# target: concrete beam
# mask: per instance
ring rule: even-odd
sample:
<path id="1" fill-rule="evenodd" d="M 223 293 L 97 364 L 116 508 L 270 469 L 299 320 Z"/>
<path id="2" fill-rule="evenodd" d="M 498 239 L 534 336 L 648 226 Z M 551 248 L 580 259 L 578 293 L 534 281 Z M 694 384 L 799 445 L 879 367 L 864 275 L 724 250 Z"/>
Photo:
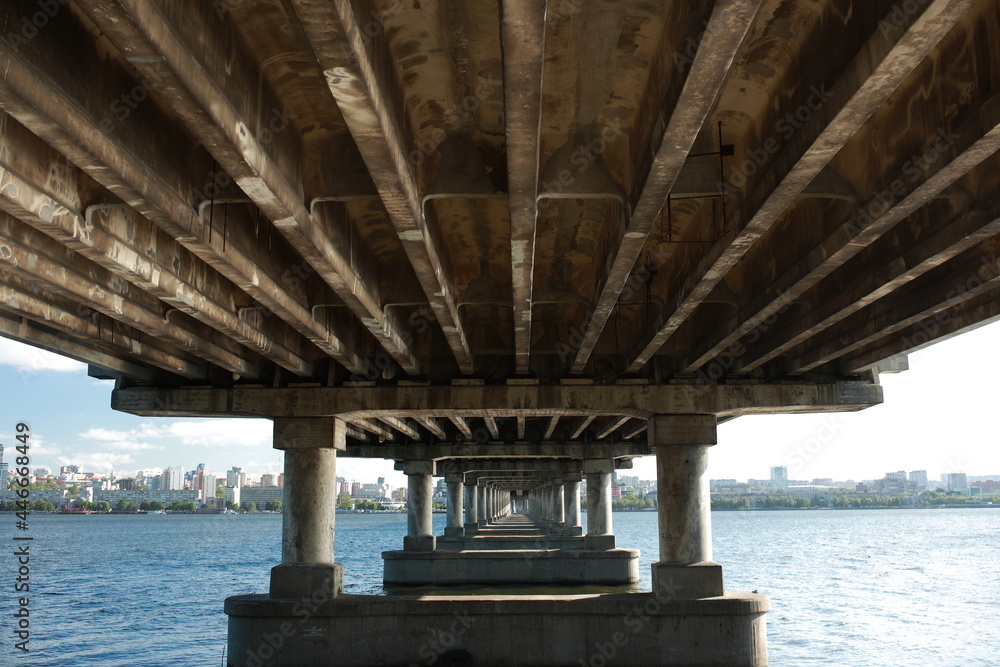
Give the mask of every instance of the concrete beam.
<path id="1" fill-rule="evenodd" d="M 552 416 L 550 420 L 549 424 L 544 434 L 543 439 L 547 440 L 551 439 L 559 420 L 559 416 Z"/>
<path id="2" fill-rule="evenodd" d="M 126 205 L 99 205 L 76 209 L 78 183 L 85 177 L 74 168 L 57 169 L 58 176 L 48 173 L 34 182 L 10 170 L 0 158 L 0 208 L 141 289 L 145 290 L 176 309 L 237 340 L 261 340 L 269 335 L 240 318 L 232 309 L 234 285 L 209 267 L 199 266 L 201 261 Z M 26 141 L 26 130 L 16 130 L 17 122 L 8 118 L 0 135 L 7 159 L 31 155 L 30 165 L 44 168 L 49 161 L 44 158 L 53 151 L 39 141 Z M 244 377 L 260 377 L 256 358 L 238 345 L 220 337 L 213 342 L 227 351 L 212 358 L 213 362 Z M 180 269 L 188 273 L 188 277 L 179 276 Z"/>
<path id="3" fill-rule="evenodd" d="M 650 418 L 647 442 L 651 448 L 666 446 L 712 445 L 717 444 L 717 420 L 715 415 L 658 415 Z"/>
<path id="4" fill-rule="evenodd" d="M 389 416 L 383 416 L 380 420 L 392 428 L 406 436 L 414 440 L 420 440 L 421 438 L 419 432 L 408 424 L 407 424 L 405 420 Z"/>
<path id="5" fill-rule="evenodd" d="M 883 361 L 903 352 L 915 352 L 935 344 L 1000 320 L 1000 295 L 992 292 L 977 296 L 948 311 L 945 315 L 939 314 L 911 325 L 882 340 L 878 340 L 857 351 L 852 355 L 839 362 L 841 366 L 864 371 L 873 368 Z"/>
<path id="6" fill-rule="evenodd" d="M 25 300 L 31 295 L 25 293 L 12 291 L 6 285 L 0 285 L 0 335 L 46 351 L 53 352 L 110 372 L 142 381 L 154 381 L 159 374 L 154 364 L 146 361 L 140 362 L 132 361 L 127 354 L 133 350 L 123 350 L 103 345 L 96 345 L 94 341 L 73 337 L 71 332 L 82 330 L 86 327 L 52 330 L 21 315 L 21 309 L 26 308 Z M 173 365 L 168 364 L 168 371 L 181 374 L 190 363 L 178 361 Z M 17 310 L 11 307 L 12 302 L 18 304 Z M 203 366 L 200 375 L 205 375 Z M 43 304 L 42 308 L 48 308 L 47 304 Z"/>
<path id="7" fill-rule="evenodd" d="M 154 105 L 142 105 L 127 116 L 131 126 L 144 125 L 132 132 L 107 131 L 99 110 L 79 97 L 84 94 L 74 85 L 58 85 L 73 74 L 70 70 L 40 71 L 38 63 L 28 62 L 25 52 L 0 44 L 0 59 L 9 73 L 0 84 L 0 107 L 143 215 L 274 312 L 286 314 L 287 286 L 277 284 L 270 276 L 281 275 L 285 268 L 265 269 L 259 265 L 260 252 L 252 259 L 236 239 L 224 241 L 220 233 L 214 242 L 190 200 L 193 193 L 211 185 L 211 169 L 205 172 L 203 183 L 194 182 L 196 171 L 185 164 L 192 156 L 176 145 L 172 155 L 165 154 L 165 144 L 172 139 L 183 141 L 171 121 L 157 112 Z M 121 85 L 129 90 L 140 89 L 149 95 L 149 89 L 127 79 L 125 73 L 99 60 L 94 52 L 82 51 L 66 55 L 66 59 L 102 72 L 101 85 L 109 86 Z M 312 374 L 311 360 L 289 358 L 276 352 L 276 332 L 267 348 L 259 350 L 261 355 L 299 375 Z M 54 30 L 39 32 L 38 47 L 62 54 L 71 42 L 66 40 L 54 41 Z M 260 343 L 248 340 L 239 342 L 252 346 Z M 301 342 L 289 340 L 288 345 Z"/>
<path id="8" fill-rule="evenodd" d="M 559 472 L 561 480 L 566 474 L 579 473 L 582 468 L 580 461 L 557 459 L 547 461 L 536 459 L 459 459 L 455 460 L 443 459 L 438 462 L 438 474 L 464 473 L 468 474 L 486 472 L 529 472 Z"/>
<path id="9" fill-rule="evenodd" d="M 395 83 L 383 38 L 370 39 L 364 34 L 351 1 L 292 0 L 291 4 L 312 47 L 332 93 L 350 129 L 413 268 L 462 373 L 473 373 L 473 360 L 454 296 L 454 292 L 441 260 L 440 242 L 426 223 L 412 164 L 407 159 L 408 152 L 400 119 L 395 117 L 394 90 Z"/>
<path id="10" fill-rule="evenodd" d="M 293 414 L 300 416 L 338 416 L 348 421 L 354 418 L 379 418 L 384 414 L 414 418 L 430 417 L 473 418 L 484 413 L 531 416 L 612 416 L 627 413 L 644 420 L 655 414 L 713 414 L 722 417 L 756 414 L 777 414 L 859 410 L 882 402 L 882 387 L 869 381 L 857 380 L 819 384 L 804 382 L 712 385 L 708 384 L 553 386 L 466 386 L 425 388 L 404 386 L 280 388 L 248 387 L 217 388 L 203 387 L 180 389 L 131 387 L 115 390 L 112 395 L 112 408 L 135 414 L 173 416 L 271 416 Z"/>
<path id="11" fill-rule="evenodd" d="M 904 172 L 904 167 L 914 159 L 901 154 L 895 162 L 899 169 L 889 170 L 875 198 L 863 204 L 852 218 L 765 290 L 767 304 L 759 308 L 760 297 L 747 309 L 755 314 L 744 319 L 730 334 L 701 353 L 693 353 L 687 371 L 700 367 L 796 301 L 811 296 L 811 291 L 823 290 L 821 282 L 856 256 L 868 256 L 875 260 L 853 274 L 861 287 L 845 286 L 842 281 L 828 280 L 829 287 L 808 299 L 812 311 L 798 320 L 763 352 L 744 359 L 740 369 L 750 371 L 793 348 L 850 315 L 984 239 L 1000 232 L 1000 207 L 989 194 L 979 201 L 983 204 L 970 212 L 964 211 L 955 219 L 933 220 L 934 228 L 925 233 L 926 239 L 916 247 L 887 245 L 895 238 L 890 232 L 937 197 L 947 196 L 948 190 L 972 171 L 995 176 L 1000 163 L 996 153 L 1000 148 L 1000 97 L 994 96 L 963 124 L 952 129 L 944 116 L 937 125 L 929 119 L 925 122 L 942 130 L 929 134 L 925 150 L 920 155 L 935 154 L 935 159 L 914 178 L 912 170 Z M 881 200 L 887 192 L 897 202 L 886 209 Z M 871 216 L 868 211 L 885 210 L 881 215 Z M 887 244 L 875 243 L 885 237 Z"/>
<path id="12" fill-rule="evenodd" d="M 625 416 L 617 419 L 612 419 L 604 429 L 598 432 L 597 437 L 598 440 L 602 440 L 607 437 L 626 424 L 633 417 L 629 416 Z"/>
<path id="13" fill-rule="evenodd" d="M 574 459 L 577 467 L 584 458 L 595 456 L 609 459 L 649 455 L 653 452 L 643 443 L 576 444 L 561 442 L 551 442 L 538 444 L 494 442 L 478 444 L 444 444 L 430 445 L 426 444 L 388 445 L 360 444 L 349 442 L 345 455 L 351 457 L 403 460 L 418 459 L 441 461 L 476 460 L 538 459 L 546 462 L 556 459 Z"/>
<path id="14" fill-rule="evenodd" d="M 353 417 L 347 422 L 352 425 L 376 436 L 381 441 L 394 441 L 396 438 L 393 432 L 383 427 L 373 420 L 357 417 Z"/>
<path id="15" fill-rule="evenodd" d="M 415 417 L 414 420 L 426 429 L 433 435 L 442 440 L 447 439 L 447 435 L 446 433 L 437 422 L 436 418 L 430 417 Z"/>
<path id="16" fill-rule="evenodd" d="M 570 437 L 571 440 L 575 440 L 579 438 L 589 425 L 593 422 L 597 415 L 588 415 L 583 418 L 581 422 L 578 426 L 574 431 Z"/>
<path id="17" fill-rule="evenodd" d="M 465 439 L 471 440 L 473 437 L 472 431 L 465 418 L 455 415 L 449 415 L 448 418 L 460 432 Z"/>
<path id="18" fill-rule="evenodd" d="M 671 299 L 650 333 L 629 365 L 629 372 L 636 372 L 650 359 L 705 300 L 711 292 L 803 192 L 826 165 L 968 11 L 975 0 L 932 0 L 905 30 L 876 30 L 849 66 L 829 88 L 829 99 L 818 102 L 818 108 L 795 134 L 796 141 L 790 142 L 771 161 L 767 176 L 760 180 L 761 185 L 744 200 L 742 219 L 748 221 L 738 230 L 734 229 L 719 243 L 713 244 L 701 259 L 692 277 Z"/>
<path id="19" fill-rule="evenodd" d="M 495 439 L 499 439 L 499 432 L 496 420 L 492 417 L 486 416 L 484 420 L 491 435 Z"/>
<path id="20" fill-rule="evenodd" d="M 333 418 L 292 418 L 285 417 L 274 419 L 273 428 L 273 445 L 275 449 L 283 450 L 294 449 L 328 448 L 340 451 L 344 451 L 346 447 L 346 424 L 341 420 Z"/>
<path id="21" fill-rule="evenodd" d="M 141 73 L 147 76 L 174 77 L 180 85 L 174 86 L 171 102 L 187 111 L 179 115 L 193 134 L 199 137 L 221 166 L 278 229 L 312 269 L 316 271 L 407 373 L 417 374 L 420 366 L 408 344 L 410 338 L 390 316 L 368 286 L 377 286 L 378 276 L 364 274 L 341 252 L 324 227 L 314 220 L 301 197 L 302 184 L 289 180 L 287 166 L 294 160 L 273 154 L 287 143 L 273 140 L 276 130 L 269 126 L 258 126 L 261 109 L 249 107 L 260 98 L 245 96 L 245 83 L 231 73 L 233 38 L 205 40 L 201 31 L 216 18 L 214 7 L 201 5 L 202 21 L 169 20 L 165 14 L 170 10 L 142 0 L 119 0 L 128 13 L 125 17 L 104 13 L 106 3 L 98 0 L 82 0 L 81 4 L 111 38 L 144 56 L 131 59 Z M 327 342 L 328 333 L 310 319 L 298 323 L 319 346 Z M 340 360 L 356 370 L 359 361 L 346 358 L 339 346 L 335 352 Z M 289 121 L 283 118 L 277 125 L 283 133 Z M 251 55 L 245 52 L 234 57 L 249 60 Z M 192 12 L 192 8 L 178 8 L 174 11 Z"/>
<path id="22" fill-rule="evenodd" d="M 169 318 L 169 308 L 141 290 L 131 291 L 104 268 L 79 255 L 69 254 L 58 242 L 4 213 L 0 213 L 0 267 L 3 271 L 39 288 L 67 297 L 77 304 L 76 312 L 83 314 L 93 311 L 202 357 L 236 373 L 252 366 L 232 351 L 218 344 L 210 330 L 184 316 Z M 198 377 L 204 374 L 186 361 L 171 365 L 173 371 Z"/>
<path id="23" fill-rule="evenodd" d="M 546 4 L 544 0 L 505 0 L 500 4 L 502 17 L 501 34 L 503 40 L 505 112 L 507 148 L 515 345 L 515 366 L 518 373 L 529 373 L 534 265 L 534 246 L 536 229 L 539 164 L 542 85 L 546 26 Z"/>
<path id="24" fill-rule="evenodd" d="M 945 264 L 912 281 L 881 301 L 852 315 L 844 324 L 852 331 L 866 330 L 860 323 L 865 323 L 873 333 L 866 335 L 854 336 L 845 342 L 837 329 L 829 330 L 824 335 L 809 340 L 802 353 L 789 362 L 792 372 L 805 372 L 864 348 L 868 345 L 898 333 L 910 326 L 926 321 L 938 324 L 947 321 L 962 304 L 979 296 L 995 294 L 1000 286 L 1000 263 L 995 242 L 991 239 L 969 249 Z"/>
<path id="25" fill-rule="evenodd" d="M 655 149 L 655 155 L 644 177 L 644 185 L 612 257 L 610 266 L 598 282 L 598 298 L 592 307 L 589 320 L 572 367 L 573 374 L 582 372 L 622 293 L 660 212 L 721 90 L 734 58 L 762 3 L 758 0 L 725 0 L 712 3 L 694 2 L 679 5 L 685 16 L 679 23 L 685 36 L 675 45 L 672 56 L 677 56 L 682 45 L 699 44 L 685 78 L 668 76 L 666 72 L 655 73 L 650 77 L 653 87 L 661 87 L 664 79 L 674 84 L 650 102 L 664 111 L 648 116 L 660 123 L 667 116 L 666 126 Z M 676 67 L 676 58 L 670 57 L 666 69 Z"/>

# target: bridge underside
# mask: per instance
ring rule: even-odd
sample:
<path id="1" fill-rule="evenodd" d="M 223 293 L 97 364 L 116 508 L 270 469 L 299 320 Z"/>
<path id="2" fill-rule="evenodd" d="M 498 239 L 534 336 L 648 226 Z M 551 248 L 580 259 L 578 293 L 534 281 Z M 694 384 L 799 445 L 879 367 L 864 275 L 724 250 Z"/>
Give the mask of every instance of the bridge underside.
<path id="1" fill-rule="evenodd" d="M 409 476 L 410 525 L 401 560 L 470 559 L 455 553 L 503 551 L 473 532 L 515 509 L 538 523 L 561 550 L 587 552 L 595 564 L 616 549 L 607 494 L 609 476 L 639 455 L 658 457 L 660 561 L 654 569 L 654 600 L 715 598 L 722 593 L 721 569 L 712 562 L 703 466 L 718 423 L 741 415 L 862 409 L 882 401 L 877 373 L 906 369 L 906 353 L 1000 317 L 1000 3 L 996 0 L 693 0 L 689 2 L 532 0 L 9 0 L 0 53 L 0 334 L 84 361 L 96 377 L 117 379 L 113 408 L 145 416 L 270 417 L 290 481 L 282 559 L 271 584 L 275 601 L 321 590 L 336 594 L 332 503 L 337 455 L 393 459 Z M 434 474 L 448 479 L 452 512 L 440 545 L 430 530 L 428 487 Z M 761 663 L 764 603 L 749 601 L 752 642 L 746 664 Z M 668 645 L 651 645 L 619 662 L 656 665 Z M 581 485 L 587 489 L 587 527 L 580 522 Z M 230 604 L 252 616 L 261 606 Z"/>

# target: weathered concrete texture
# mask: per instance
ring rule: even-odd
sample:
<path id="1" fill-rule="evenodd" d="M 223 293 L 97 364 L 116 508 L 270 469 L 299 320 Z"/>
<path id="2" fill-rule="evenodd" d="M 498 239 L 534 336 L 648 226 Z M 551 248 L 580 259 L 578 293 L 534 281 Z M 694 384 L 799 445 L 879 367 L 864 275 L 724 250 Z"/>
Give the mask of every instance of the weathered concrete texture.
<path id="1" fill-rule="evenodd" d="M 540 550 L 553 549 L 581 549 L 585 547 L 583 535 L 573 536 L 550 534 L 494 536 L 487 533 L 479 533 L 474 536 L 470 536 L 455 538 L 447 537 L 437 537 L 436 542 L 436 548 L 440 550 L 466 551 L 475 550 Z"/>
<path id="2" fill-rule="evenodd" d="M 753 667 L 766 665 L 765 613 L 769 610 L 769 599 L 763 595 L 737 594 L 702 600 L 666 600 L 647 593 L 631 594 L 563 596 L 483 596 L 477 597 L 341 596 L 333 600 L 274 600 L 258 595 L 230 597 L 224 608 L 229 617 L 229 650 L 227 658 L 229 667 L 340 667 L 410 667 L 415 664 L 456 664 L 481 666 L 570 667 L 600 665 L 638 667 L 671 665 Z"/>
<path id="3" fill-rule="evenodd" d="M 624 549 L 594 550 L 585 549 L 521 550 L 506 550 L 498 551 L 479 550 L 471 551 L 383 551 L 384 569 L 383 580 L 386 585 L 549 584 L 580 584 L 629 585 L 638 583 L 638 550 Z"/>
<path id="4" fill-rule="evenodd" d="M 705 561 L 687 565 L 660 562 L 652 564 L 652 587 L 657 596 L 671 598 L 687 598 L 691 599 L 716 597 L 724 594 L 723 569 L 720 564 Z"/>

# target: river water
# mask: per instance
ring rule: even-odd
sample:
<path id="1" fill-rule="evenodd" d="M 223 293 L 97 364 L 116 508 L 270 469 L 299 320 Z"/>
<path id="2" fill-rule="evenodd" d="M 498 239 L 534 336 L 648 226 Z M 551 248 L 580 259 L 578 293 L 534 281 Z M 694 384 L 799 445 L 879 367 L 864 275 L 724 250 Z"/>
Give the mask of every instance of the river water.
<path id="1" fill-rule="evenodd" d="M 758 591 L 771 597 L 772 610 L 767 616 L 770 665 L 874 665 L 955 666 L 1000 664 L 1000 509 L 971 509 L 713 512 L 715 560 L 723 564 L 727 591 Z M 228 595 L 267 591 L 269 569 L 280 559 L 280 515 L 57 516 L 32 515 L 27 535 L 31 535 L 30 654 L 14 649 L 15 563 L 11 555 L 0 559 L 0 665 L 38 666 L 87 665 L 213 666 L 222 664 L 226 635 L 223 601 Z M 380 551 L 400 548 L 407 525 L 404 515 L 337 515 L 337 560 L 345 564 L 345 587 L 352 593 L 382 593 Z M 649 563 L 656 561 L 656 515 L 651 512 L 613 514 L 619 546 L 641 549 L 642 588 L 649 590 Z M 15 516 L 0 514 L 0 553 L 12 554 Z M 444 516 L 435 515 L 436 531 L 441 534 Z"/>

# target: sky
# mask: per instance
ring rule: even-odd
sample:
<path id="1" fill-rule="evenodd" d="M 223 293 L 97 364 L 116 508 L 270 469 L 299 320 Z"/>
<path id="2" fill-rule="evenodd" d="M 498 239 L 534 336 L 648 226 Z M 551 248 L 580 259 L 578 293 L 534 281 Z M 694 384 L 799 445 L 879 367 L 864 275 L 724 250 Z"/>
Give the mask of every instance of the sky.
<path id="1" fill-rule="evenodd" d="M 710 455 L 710 479 L 767 479 L 771 466 L 787 466 L 790 480 L 830 478 L 837 480 L 878 479 L 891 470 L 926 470 L 933 481 L 950 472 L 1000 476 L 1000 433 L 993 419 L 1000 408 L 996 381 L 1000 376 L 1000 323 L 991 324 L 911 354 L 908 372 L 882 375 L 885 403 L 859 412 L 812 415 L 744 416 L 721 425 Z M 178 466 L 191 471 L 201 462 L 219 475 L 235 465 L 252 475 L 282 472 L 282 454 L 271 447 L 271 425 L 267 420 L 143 418 L 110 410 L 112 382 L 88 378 L 84 364 L 0 337 L 0 443 L 12 447 L 16 422 L 23 421 L 31 427 L 31 466 L 57 470 L 61 465 L 73 464 L 88 472 L 130 474 L 138 470 Z M 383 475 L 394 486 L 405 486 L 405 476 L 392 468 L 392 462 L 338 458 L 338 476 L 368 483 Z M 633 471 L 621 473 L 655 480 L 654 458 L 636 459 Z M 7 448 L 4 460 L 10 462 L 13 451 Z"/>

